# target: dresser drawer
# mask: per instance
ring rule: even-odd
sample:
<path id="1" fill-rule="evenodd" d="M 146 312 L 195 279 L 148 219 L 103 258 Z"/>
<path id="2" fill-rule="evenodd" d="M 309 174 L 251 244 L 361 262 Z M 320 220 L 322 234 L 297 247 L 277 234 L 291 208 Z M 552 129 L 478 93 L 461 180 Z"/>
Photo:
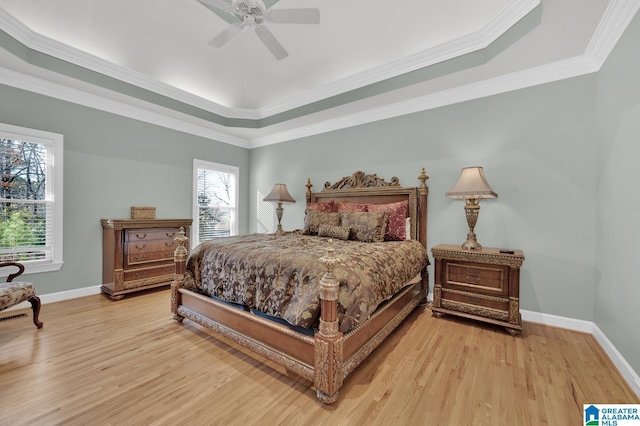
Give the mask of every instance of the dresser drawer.
<path id="1" fill-rule="evenodd" d="M 125 241 L 130 242 L 146 242 L 152 240 L 173 240 L 178 234 L 179 228 L 141 228 L 139 229 L 132 229 L 126 230 L 125 235 Z"/>
<path id="2" fill-rule="evenodd" d="M 508 266 L 485 264 L 469 262 L 449 261 L 443 260 L 443 267 L 444 277 L 443 288 L 451 288 L 457 290 L 496 296 L 507 296 L 509 292 L 508 284 L 509 270 Z"/>
<path id="3" fill-rule="evenodd" d="M 125 245 L 125 267 L 132 266 L 136 266 L 151 262 L 156 262 L 168 260 L 173 262 L 173 254 L 178 244 L 172 240 L 151 240 L 144 242 L 130 242 Z"/>
<path id="4" fill-rule="evenodd" d="M 154 277 L 172 275 L 175 271 L 175 264 L 171 262 L 171 264 L 159 266 L 160 267 L 141 268 L 130 270 L 124 272 L 124 282 L 148 279 Z"/>
<path id="5" fill-rule="evenodd" d="M 164 263 L 173 261 L 173 255 L 177 245 L 174 238 L 177 234 L 178 230 L 174 228 L 162 228 L 158 229 L 134 229 L 130 230 L 126 233 L 124 247 L 124 268 L 135 267 L 156 263 Z"/>

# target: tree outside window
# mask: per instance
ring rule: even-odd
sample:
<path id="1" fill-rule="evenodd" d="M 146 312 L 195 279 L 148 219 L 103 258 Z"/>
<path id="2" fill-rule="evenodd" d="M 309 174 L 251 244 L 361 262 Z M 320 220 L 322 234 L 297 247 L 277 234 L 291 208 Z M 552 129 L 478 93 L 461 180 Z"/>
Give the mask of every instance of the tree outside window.
<path id="1" fill-rule="evenodd" d="M 61 263 L 61 235 L 57 234 L 60 241 L 54 244 L 55 236 L 54 226 L 56 209 L 53 200 L 54 187 L 53 158 L 61 151 L 62 137 L 58 135 L 0 124 L 0 261 L 16 261 L 26 264 L 28 272 L 38 272 L 31 265 Z M 57 246 L 60 253 L 54 253 Z M 39 269 L 51 271 L 51 268 Z M 60 145 L 57 151 L 56 142 Z"/>
<path id="2" fill-rule="evenodd" d="M 17 261 L 21 262 L 46 258 L 47 237 L 46 233 L 47 213 L 48 207 L 45 199 L 46 177 L 46 147 L 39 144 L 24 141 L 0 138 L 0 167 L 2 178 L 0 185 L 0 261 Z"/>
<path id="3" fill-rule="evenodd" d="M 237 234 L 237 218 L 238 168 L 194 159 L 194 217 L 194 242 L 202 242 L 212 238 L 228 236 Z"/>

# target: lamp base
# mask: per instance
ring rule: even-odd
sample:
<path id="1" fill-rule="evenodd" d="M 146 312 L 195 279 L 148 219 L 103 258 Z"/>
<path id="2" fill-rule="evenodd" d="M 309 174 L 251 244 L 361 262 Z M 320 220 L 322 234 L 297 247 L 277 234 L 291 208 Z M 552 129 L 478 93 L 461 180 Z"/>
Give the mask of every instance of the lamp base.
<path id="1" fill-rule="evenodd" d="M 475 240 L 469 240 L 469 239 L 463 243 L 461 247 L 464 249 L 471 250 L 482 250 L 482 246 Z"/>
<path id="2" fill-rule="evenodd" d="M 283 211 L 282 202 L 278 200 L 277 204 L 276 211 L 278 223 L 277 226 L 276 234 L 281 236 L 284 232 L 281 224 L 281 220 L 283 215 Z"/>
<path id="3" fill-rule="evenodd" d="M 469 227 L 469 231 L 467 235 L 467 239 L 462 245 L 462 249 L 477 250 L 481 250 L 482 246 L 477 242 L 476 235 L 474 231 L 478 216 L 480 207 L 479 203 L 481 199 L 480 197 L 474 197 L 465 199 L 465 212 L 467 223 Z"/>

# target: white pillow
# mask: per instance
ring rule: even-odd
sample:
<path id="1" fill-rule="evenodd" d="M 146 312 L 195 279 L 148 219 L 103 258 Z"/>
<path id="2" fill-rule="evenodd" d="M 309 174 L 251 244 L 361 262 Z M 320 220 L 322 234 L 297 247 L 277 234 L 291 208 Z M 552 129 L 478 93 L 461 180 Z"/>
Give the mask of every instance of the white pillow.
<path id="1" fill-rule="evenodd" d="M 411 218 L 409 217 L 408 216 L 405 220 L 405 238 L 406 240 L 410 240 L 411 238 Z"/>

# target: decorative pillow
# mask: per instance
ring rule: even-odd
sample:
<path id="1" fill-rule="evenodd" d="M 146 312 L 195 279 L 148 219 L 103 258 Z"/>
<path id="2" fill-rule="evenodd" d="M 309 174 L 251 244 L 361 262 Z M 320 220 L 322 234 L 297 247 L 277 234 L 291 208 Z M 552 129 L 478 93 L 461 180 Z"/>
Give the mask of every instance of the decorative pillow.
<path id="1" fill-rule="evenodd" d="M 306 211 L 317 211 L 322 212 L 329 213 L 334 211 L 334 201 L 332 200 L 328 202 L 310 203 L 308 203 L 306 207 Z"/>
<path id="2" fill-rule="evenodd" d="M 339 203 L 338 206 L 338 212 L 348 211 L 363 212 L 367 212 L 367 204 L 344 203 Z"/>
<path id="3" fill-rule="evenodd" d="M 406 234 L 405 235 L 405 240 L 410 240 L 411 238 L 411 218 L 407 217 L 405 221 Z"/>
<path id="4" fill-rule="evenodd" d="M 384 239 L 384 233 L 387 225 L 388 213 L 386 210 L 381 212 L 340 212 L 341 222 L 341 226 L 350 228 L 350 239 L 365 242 L 382 242 Z"/>
<path id="5" fill-rule="evenodd" d="M 406 239 L 406 222 L 408 206 L 408 201 L 403 201 L 399 202 L 386 204 L 368 204 L 368 212 L 377 212 L 386 210 L 389 212 L 387 229 L 386 227 L 384 238 L 386 240 L 398 240 L 400 241 Z"/>
<path id="6" fill-rule="evenodd" d="M 350 233 L 350 228 L 346 227 L 323 224 L 320 224 L 318 230 L 318 237 L 326 237 L 338 239 L 343 240 L 348 240 Z"/>
<path id="7" fill-rule="evenodd" d="M 340 213 L 328 213 L 316 211 L 310 211 L 305 215 L 303 234 L 308 235 L 316 235 L 320 224 L 324 224 L 336 226 L 340 225 Z"/>

